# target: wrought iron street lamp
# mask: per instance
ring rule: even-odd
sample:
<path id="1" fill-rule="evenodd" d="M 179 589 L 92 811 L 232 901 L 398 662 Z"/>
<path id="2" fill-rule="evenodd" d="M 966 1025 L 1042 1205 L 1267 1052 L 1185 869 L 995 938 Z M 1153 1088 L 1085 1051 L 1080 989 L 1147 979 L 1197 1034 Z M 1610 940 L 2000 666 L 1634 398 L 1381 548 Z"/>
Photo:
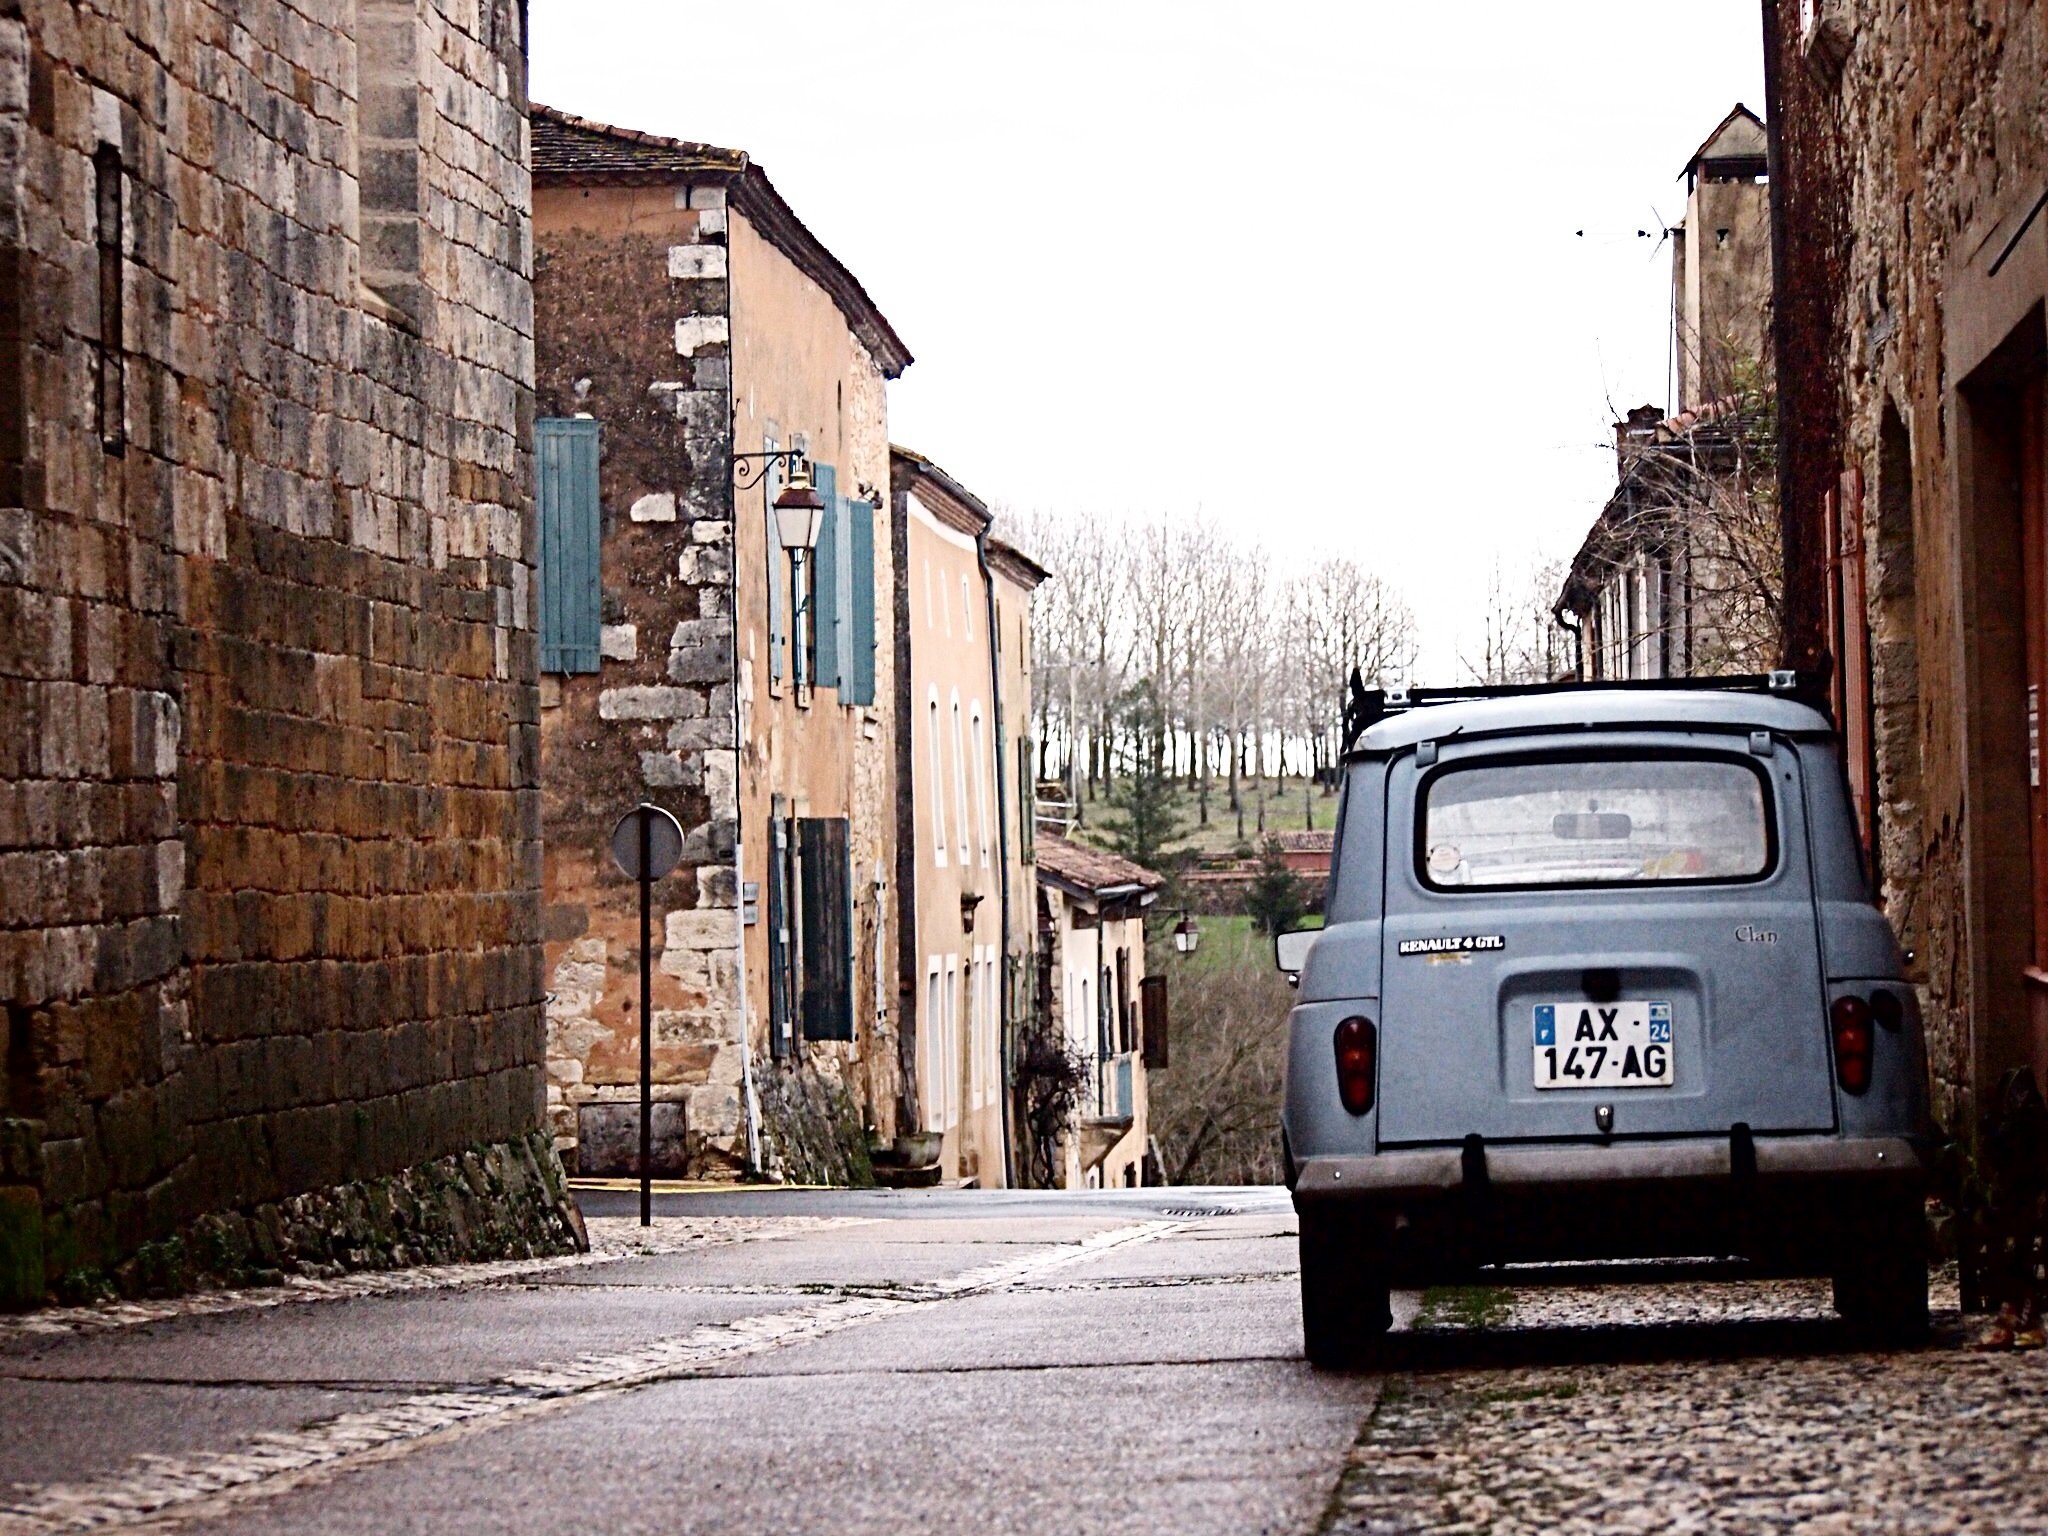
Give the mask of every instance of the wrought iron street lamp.
<path id="1" fill-rule="evenodd" d="M 1199 940 L 1199 930 L 1189 913 L 1183 909 L 1173 931 L 1173 940 L 1176 951 L 1183 955 L 1192 954 L 1196 950 Z"/>
<path id="2" fill-rule="evenodd" d="M 799 458 L 792 469 L 789 482 L 776 496 L 773 505 L 779 541 L 800 561 L 816 548 L 821 531 L 824 503 L 812 481 L 808 460 Z"/>

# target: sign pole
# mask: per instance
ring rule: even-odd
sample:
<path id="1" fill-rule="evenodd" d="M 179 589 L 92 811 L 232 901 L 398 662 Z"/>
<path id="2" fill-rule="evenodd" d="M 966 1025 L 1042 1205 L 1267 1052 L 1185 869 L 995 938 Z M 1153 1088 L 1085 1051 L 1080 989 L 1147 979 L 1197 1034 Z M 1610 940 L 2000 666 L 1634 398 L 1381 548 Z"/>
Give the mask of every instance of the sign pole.
<path id="1" fill-rule="evenodd" d="M 640 1225 L 651 1226 L 652 1088 L 651 930 L 651 891 L 653 881 L 651 843 L 654 818 L 643 808 L 635 813 L 639 824 L 640 990 L 640 1123 L 639 1127 Z"/>
<path id="2" fill-rule="evenodd" d="M 651 899 L 652 883 L 668 874 L 679 862 L 683 845 L 683 831 L 674 817 L 660 807 L 644 803 L 619 818 L 611 837 L 611 853 L 620 871 L 638 884 L 640 928 L 640 1107 L 639 1140 L 640 1225 L 651 1226 L 652 1100 Z"/>

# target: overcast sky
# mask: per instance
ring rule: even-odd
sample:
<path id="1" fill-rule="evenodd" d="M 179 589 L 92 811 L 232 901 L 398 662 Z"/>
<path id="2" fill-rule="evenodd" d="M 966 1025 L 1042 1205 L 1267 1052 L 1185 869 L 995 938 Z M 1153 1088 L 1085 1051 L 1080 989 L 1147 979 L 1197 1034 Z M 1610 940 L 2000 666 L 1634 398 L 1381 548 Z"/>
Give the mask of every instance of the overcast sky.
<path id="1" fill-rule="evenodd" d="M 891 436 L 935 458 L 991 503 L 1109 516 L 1206 510 L 1293 562 L 1327 549 L 1357 556 L 1404 591 L 1423 630 L 1418 681 L 1455 681 L 1458 655 L 1475 649 L 1482 590 L 1496 560 L 1516 584 L 1543 558 L 1570 556 L 1612 483 L 1611 413 L 1638 403 L 1669 404 L 1669 248 L 1655 237 L 1683 212 L 1682 163 L 1738 99 L 1762 113 L 1760 24 L 1755 0 L 1490 0 L 1413 5 L 1139 0 L 532 0 L 533 99 L 603 122 L 745 149 L 864 285 L 918 358 L 891 390 Z"/>

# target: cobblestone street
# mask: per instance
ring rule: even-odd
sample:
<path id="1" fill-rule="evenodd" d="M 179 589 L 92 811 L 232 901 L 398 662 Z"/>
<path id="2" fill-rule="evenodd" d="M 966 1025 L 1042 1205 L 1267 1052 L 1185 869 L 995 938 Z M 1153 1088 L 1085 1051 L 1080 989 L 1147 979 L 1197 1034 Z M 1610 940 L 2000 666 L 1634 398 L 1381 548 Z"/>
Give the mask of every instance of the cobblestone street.
<path id="1" fill-rule="evenodd" d="M 364 1275 L 168 1301 L 42 1311 L 0 1326 L 0 1533 L 132 1528 L 220 1531 L 687 1531 L 891 1532 L 940 1518 L 990 1532 L 1800 1532 L 2048 1530 L 2048 1355 L 1971 1352 L 1951 1281 L 1937 1278 L 1935 1340 L 1923 1350 L 1880 1355 L 1853 1348 L 1819 1283 L 1726 1284 L 1674 1272 L 1650 1284 L 1397 1294 L 1397 1329 L 1381 1374 L 1317 1375 L 1301 1361 L 1292 1210 L 1275 1188 L 1098 1194 L 769 1192 L 667 1197 L 651 1234 L 623 1215 L 631 1197 L 591 1194 L 591 1255 Z"/>
<path id="2" fill-rule="evenodd" d="M 1936 1280 L 1934 1340 L 1924 1350 L 1886 1354 L 1855 1351 L 1841 1336 L 1824 1283 L 1701 1284 L 1458 1294 L 1434 1300 L 1430 1319 L 1401 1342 L 1398 1363 L 1355 1447 L 1327 1528 L 1336 1532 L 1803 1532 L 2048 1530 L 2048 1488 L 2040 1477 L 2048 1418 L 2048 1356 L 1969 1351 L 1952 1281 Z M 1464 1319 L 1494 1311 L 1482 1334 Z"/>

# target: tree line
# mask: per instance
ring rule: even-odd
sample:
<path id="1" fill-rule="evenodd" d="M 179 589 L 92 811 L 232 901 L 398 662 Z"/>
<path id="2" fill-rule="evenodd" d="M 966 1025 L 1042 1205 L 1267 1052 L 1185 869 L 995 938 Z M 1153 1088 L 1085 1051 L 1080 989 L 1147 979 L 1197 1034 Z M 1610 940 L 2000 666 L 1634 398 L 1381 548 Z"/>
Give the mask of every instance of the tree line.
<path id="1" fill-rule="evenodd" d="M 1034 699 L 1039 779 L 1069 785 L 1077 817 L 1115 781 L 1130 775 L 1165 776 L 1191 791 L 1200 823 L 1209 823 L 1213 800 L 1243 820 L 1247 783 L 1319 773 L 1337 761 L 1346 684 L 1355 666 L 1369 682 L 1404 679 L 1416 655 L 1414 614 L 1393 586 L 1349 557 L 1329 554 L 1296 571 L 1281 571 L 1256 543 L 1207 516 L 1125 518 L 1005 512 L 1001 531 L 1054 573 L 1034 602 Z"/>

